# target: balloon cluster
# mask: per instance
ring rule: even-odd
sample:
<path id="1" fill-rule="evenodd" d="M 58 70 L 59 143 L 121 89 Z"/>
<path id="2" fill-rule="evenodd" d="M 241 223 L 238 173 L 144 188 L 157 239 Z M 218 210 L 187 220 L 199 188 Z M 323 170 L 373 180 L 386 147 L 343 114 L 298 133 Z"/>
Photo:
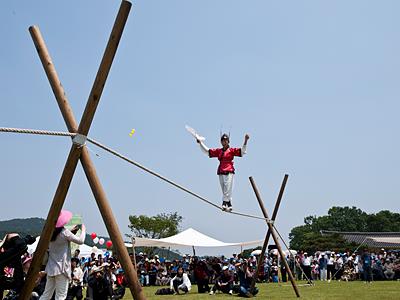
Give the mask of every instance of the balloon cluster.
<path id="1" fill-rule="evenodd" d="M 104 238 L 99 238 L 95 232 L 93 232 L 92 234 L 91 232 L 91 237 L 94 244 L 95 244 L 103 245 L 105 243 L 107 248 L 111 248 L 112 246 L 112 241 L 110 240 L 109 239 L 106 243 Z"/>

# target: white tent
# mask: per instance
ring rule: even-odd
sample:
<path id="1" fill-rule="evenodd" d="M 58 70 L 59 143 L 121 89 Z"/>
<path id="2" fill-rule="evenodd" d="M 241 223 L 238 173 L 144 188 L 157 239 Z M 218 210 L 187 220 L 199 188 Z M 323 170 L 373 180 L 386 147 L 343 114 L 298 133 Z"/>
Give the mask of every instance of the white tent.
<path id="1" fill-rule="evenodd" d="M 158 239 L 141 238 L 137 237 L 135 239 L 135 247 L 140 247 L 144 246 L 151 247 L 175 247 L 179 246 L 202 247 L 215 247 L 238 246 L 259 245 L 263 243 L 263 240 L 261 240 L 246 242 L 229 243 L 220 241 L 203 234 L 191 228 L 188 229 L 175 235 L 166 238 Z M 132 244 L 126 243 L 125 245 L 128 247 L 132 247 Z"/>

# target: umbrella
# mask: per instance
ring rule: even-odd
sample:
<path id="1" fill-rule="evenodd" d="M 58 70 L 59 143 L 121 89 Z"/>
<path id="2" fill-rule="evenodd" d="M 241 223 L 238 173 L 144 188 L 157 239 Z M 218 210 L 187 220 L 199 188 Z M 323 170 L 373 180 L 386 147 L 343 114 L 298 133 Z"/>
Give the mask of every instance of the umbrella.
<path id="1" fill-rule="evenodd" d="M 252 257 L 253 256 L 257 256 L 260 255 L 262 251 L 260 250 L 262 249 L 258 249 L 251 252 Z"/>

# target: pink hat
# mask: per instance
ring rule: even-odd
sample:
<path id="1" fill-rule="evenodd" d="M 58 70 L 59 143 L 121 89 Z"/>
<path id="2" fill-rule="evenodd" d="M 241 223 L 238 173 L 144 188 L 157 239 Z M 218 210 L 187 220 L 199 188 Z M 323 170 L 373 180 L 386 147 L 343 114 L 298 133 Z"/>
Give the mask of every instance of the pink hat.
<path id="1" fill-rule="evenodd" d="M 32 257 L 26 257 L 23 261 L 22 263 L 23 265 L 31 261 L 32 259 Z"/>
<path id="2" fill-rule="evenodd" d="M 65 226 L 72 218 L 72 213 L 69 211 L 65 210 L 61 210 L 61 211 L 56 224 L 56 228 L 59 228 Z"/>

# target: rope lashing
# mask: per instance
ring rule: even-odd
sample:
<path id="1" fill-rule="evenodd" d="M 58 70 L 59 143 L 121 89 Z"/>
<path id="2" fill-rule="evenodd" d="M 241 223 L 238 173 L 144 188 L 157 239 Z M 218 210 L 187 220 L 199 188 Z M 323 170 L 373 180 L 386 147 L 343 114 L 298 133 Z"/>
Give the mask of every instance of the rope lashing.
<path id="1" fill-rule="evenodd" d="M 181 190 L 206 203 L 220 210 L 222 208 L 218 205 L 177 183 L 140 164 L 118 152 L 106 146 L 95 140 L 85 136 L 75 133 L 53 131 L 12 128 L 0 127 L 0 132 L 20 133 L 29 134 L 43 135 L 58 136 L 67 136 L 74 137 L 72 142 L 84 146 L 85 140 L 91 143 L 115 156 L 127 162 L 160 179 Z M 263 220 L 271 223 L 271 220 L 266 218 L 249 214 L 236 211 L 231 211 L 229 213 L 245 217 Z"/>

